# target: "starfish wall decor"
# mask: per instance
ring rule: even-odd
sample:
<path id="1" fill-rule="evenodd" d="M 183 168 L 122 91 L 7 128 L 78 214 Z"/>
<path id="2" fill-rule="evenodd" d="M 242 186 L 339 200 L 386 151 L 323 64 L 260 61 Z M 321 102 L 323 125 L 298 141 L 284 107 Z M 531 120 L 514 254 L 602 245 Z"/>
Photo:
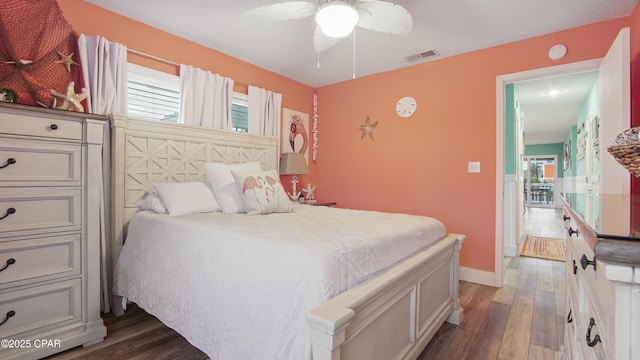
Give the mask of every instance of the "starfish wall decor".
<path id="1" fill-rule="evenodd" d="M 374 130 L 377 126 L 379 121 L 374 122 L 376 123 L 371 124 L 370 121 L 370 117 L 367 115 L 365 122 L 365 124 L 363 125 L 358 126 L 357 129 L 358 130 L 362 131 L 361 140 L 365 138 L 365 136 L 369 136 L 372 140 L 376 140 L 374 138 L 373 132 Z"/>
<path id="2" fill-rule="evenodd" d="M 87 91 L 84 87 L 79 95 L 75 93 L 75 83 L 72 81 L 68 84 L 66 94 L 60 93 L 54 90 L 50 90 L 50 94 L 54 97 L 54 101 L 62 100 L 62 104 L 59 106 L 54 105 L 53 107 L 58 109 L 62 109 L 80 112 L 84 112 L 84 108 L 81 102 L 86 99 L 87 95 Z"/>
<path id="3" fill-rule="evenodd" d="M 61 56 L 59 60 L 54 61 L 54 63 L 61 64 L 65 65 L 69 73 L 71 72 L 71 65 L 76 65 L 76 66 L 80 65 L 72 59 L 74 53 L 70 53 L 69 55 L 63 54 L 64 53 L 58 51 L 58 55 Z"/>

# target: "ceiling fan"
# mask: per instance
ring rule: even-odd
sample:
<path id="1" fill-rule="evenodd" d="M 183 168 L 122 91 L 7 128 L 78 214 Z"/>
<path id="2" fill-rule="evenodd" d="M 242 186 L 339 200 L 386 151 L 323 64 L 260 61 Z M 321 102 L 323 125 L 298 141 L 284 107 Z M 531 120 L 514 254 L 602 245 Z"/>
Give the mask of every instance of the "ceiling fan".
<path id="1" fill-rule="evenodd" d="M 247 11 L 244 15 L 256 16 L 273 20 L 291 20 L 314 16 L 317 25 L 314 34 L 314 48 L 318 53 L 328 49 L 338 43 L 341 38 L 350 34 L 356 25 L 369 30 L 392 34 L 409 34 L 413 24 L 412 15 L 402 6 L 385 1 L 377 0 L 318 0 L 318 5 L 305 1 L 294 1 L 263 6 Z"/>

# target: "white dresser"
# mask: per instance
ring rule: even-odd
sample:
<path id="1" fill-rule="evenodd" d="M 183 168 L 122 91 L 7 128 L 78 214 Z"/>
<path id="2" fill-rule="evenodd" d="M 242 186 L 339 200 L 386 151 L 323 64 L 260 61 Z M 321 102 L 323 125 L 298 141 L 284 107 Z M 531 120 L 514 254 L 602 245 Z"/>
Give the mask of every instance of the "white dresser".
<path id="1" fill-rule="evenodd" d="M 582 198 L 584 194 L 571 194 L 570 205 L 565 204 L 564 211 L 565 226 L 567 230 L 566 295 L 566 315 L 564 333 L 564 359 L 592 359 L 619 360 L 640 359 L 640 230 L 640 218 L 634 220 L 629 214 L 629 195 L 604 195 L 589 200 Z"/>
<path id="2" fill-rule="evenodd" d="M 89 345 L 102 341 L 107 334 L 100 315 L 100 258 L 102 159 L 102 148 L 104 121 L 102 117 L 19 105 L 0 103 L 0 342 L 0 359 L 36 359 L 80 345 Z"/>

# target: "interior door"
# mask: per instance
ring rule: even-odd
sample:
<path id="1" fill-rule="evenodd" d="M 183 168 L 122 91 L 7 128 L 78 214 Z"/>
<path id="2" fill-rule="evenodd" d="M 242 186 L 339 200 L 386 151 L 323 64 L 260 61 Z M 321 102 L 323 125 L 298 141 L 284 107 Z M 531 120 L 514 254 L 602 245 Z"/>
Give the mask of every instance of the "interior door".
<path id="1" fill-rule="evenodd" d="M 617 135 L 630 127 L 630 40 L 629 27 L 621 30 L 601 63 L 599 71 L 600 77 L 601 116 L 599 122 L 599 167 L 594 166 L 594 171 L 598 175 L 593 175 L 588 183 L 587 195 L 590 205 L 597 201 L 594 194 L 630 194 L 630 181 L 631 175 L 605 150 L 613 144 Z M 629 228 L 631 217 L 629 200 L 627 196 L 622 202 L 616 211 L 604 211 L 598 214 L 599 207 L 595 206 L 586 210 L 595 218 L 599 217 L 601 222 L 606 222 L 617 228 Z"/>
<path id="2" fill-rule="evenodd" d="M 594 192 L 601 193 L 626 194 L 630 192 L 630 176 L 627 170 L 617 163 L 613 157 L 606 152 L 607 147 L 613 144 L 617 135 L 621 132 L 630 127 L 630 42 L 629 27 L 621 30 L 600 65 L 599 70 L 601 109 L 599 136 L 601 143 L 599 171 L 587 181 L 589 186 Z M 601 177 L 597 174 L 607 174 Z"/>

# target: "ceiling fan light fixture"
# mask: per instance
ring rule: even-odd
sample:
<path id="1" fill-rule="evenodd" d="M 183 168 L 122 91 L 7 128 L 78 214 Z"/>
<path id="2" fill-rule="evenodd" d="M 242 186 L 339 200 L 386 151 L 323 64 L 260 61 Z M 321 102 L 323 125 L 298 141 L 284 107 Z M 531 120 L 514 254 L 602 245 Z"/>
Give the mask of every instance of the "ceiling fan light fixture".
<path id="1" fill-rule="evenodd" d="M 327 36 L 337 38 L 343 37 L 349 35 L 353 30 L 359 19 L 358 13 L 356 9 L 345 2 L 341 0 L 335 0 L 320 8 L 317 13 L 315 19 L 322 32 Z"/>

